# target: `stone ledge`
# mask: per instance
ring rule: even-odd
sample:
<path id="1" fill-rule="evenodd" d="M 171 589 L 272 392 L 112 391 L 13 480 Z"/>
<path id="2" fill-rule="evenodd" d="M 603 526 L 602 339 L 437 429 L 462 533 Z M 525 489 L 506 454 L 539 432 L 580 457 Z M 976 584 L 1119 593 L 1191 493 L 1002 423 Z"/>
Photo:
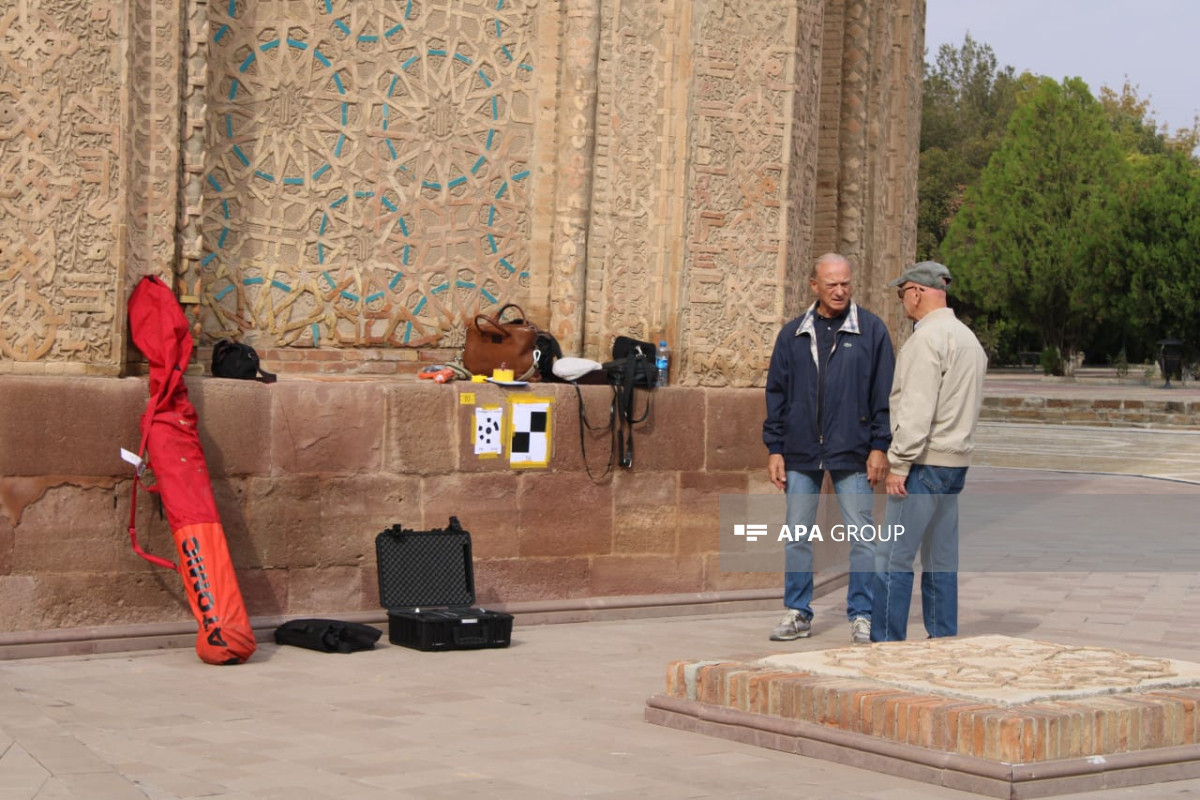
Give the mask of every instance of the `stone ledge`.
<path id="1" fill-rule="evenodd" d="M 538 625 L 751 612 L 774 612 L 781 606 L 781 589 L 751 589 L 659 595 L 639 595 L 485 604 L 489 610 L 511 613 L 517 626 L 525 627 Z M 195 620 L 182 620 L 177 622 L 118 625 L 0 633 L 0 662 L 16 659 L 88 655 L 158 649 L 191 648 L 196 638 Z M 369 611 L 345 611 L 319 614 L 323 617 L 374 625 L 386 631 L 387 615 L 383 609 Z M 257 641 L 271 641 L 274 628 L 289 619 L 307 615 L 253 616 L 250 621 Z M 817 577 L 814 597 L 845 587 L 846 574 Z"/>
<path id="2" fill-rule="evenodd" d="M 1119 754 L 1107 757 L 1083 757 L 1031 764 L 1010 764 L 884 740 L 811 723 L 782 719 L 665 695 L 655 695 L 648 700 L 644 718 L 651 723 L 860 768 L 986 796 L 1013 800 L 1121 788 L 1200 777 L 1200 747 L 1193 745 Z"/>
<path id="3" fill-rule="evenodd" d="M 1125 427 L 1159 429 L 1200 429 L 1200 402 L 1186 401 L 1097 398 L 1055 398 L 1036 395 L 988 395 L 984 396 L 980 419 L 991 422 L 1010 422 L 1082 425 L 1101 427 Z"/>

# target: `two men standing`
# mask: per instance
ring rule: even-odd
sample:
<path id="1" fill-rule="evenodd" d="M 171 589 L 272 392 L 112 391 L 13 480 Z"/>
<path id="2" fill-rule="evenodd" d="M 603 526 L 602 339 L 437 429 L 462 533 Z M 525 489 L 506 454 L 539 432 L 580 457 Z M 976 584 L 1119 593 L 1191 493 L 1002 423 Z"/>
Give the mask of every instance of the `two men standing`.
<path id="1" fill-rule="evenodd" d="M 769 451 L 768 474 L 773 484 L 787 492 L 787 525 L 813 527 L 824 473 L 830 473 L 846 525 L 872 526 L 873 486 L 884 480 L 889 496 L 885 525 L 903 526 L 904 536 L 876 545 L 852 541 L 847 606 L 853 644 L 904 639 L 913 581 L 912 564 L 919 549 L 923 557 L 922 598 L 927 631 L 932 637 L 957 634 L 957 494 L 962 490 L 982 398 L 987 355 L 969 330 L 945 304 L 950 272 L 936 261 L 914 264 L 889 286 L 896 286 L 907 317 L 919 324 L 895 363 L 891 341 L 881 320 L 852 301 L 851 268 L 844 257 L 830 253 L 818 259 L 809 280 L 817 300 L 801 317 L 786 324 L 776 340 L 766 385 L 767 414 L 762 437 Z M 812 549 L 803 536 L 787 544 L 784 603 L 788 610 L 769 638 L 788 642 L 811 633 Z"/>

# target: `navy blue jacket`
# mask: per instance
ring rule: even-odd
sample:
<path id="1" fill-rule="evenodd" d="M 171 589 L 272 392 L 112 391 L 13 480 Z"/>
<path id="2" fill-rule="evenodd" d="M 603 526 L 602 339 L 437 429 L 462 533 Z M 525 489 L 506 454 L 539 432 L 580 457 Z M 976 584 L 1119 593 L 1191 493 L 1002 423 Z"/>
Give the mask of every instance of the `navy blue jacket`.
<path id="1" fill-rule="evenodd" d="M 816 303 L 802 316 L 786 324 L 777 337 L 770 364 L 766 387 L 767 416 L 763 426 L 763 440 L 770 453 L 783 454 L 787 470 L 864 470 L 870 450 L 887 450 L 891 439 L 888 405 L 894 370 L 894 352 L 886 326 L 877 316 L 851 302 L 827 363 L 821 424 L 818 430 L 818 367 L 817 340 L 814 324 Z"/>

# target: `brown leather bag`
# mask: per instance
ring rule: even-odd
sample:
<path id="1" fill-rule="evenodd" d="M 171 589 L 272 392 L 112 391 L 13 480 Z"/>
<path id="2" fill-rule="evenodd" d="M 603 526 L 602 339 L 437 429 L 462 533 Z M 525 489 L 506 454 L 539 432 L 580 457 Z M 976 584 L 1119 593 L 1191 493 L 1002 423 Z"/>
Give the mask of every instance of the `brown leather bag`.
<path id="1" fill-rule="evenodd" d="M 533 368 L 535 343 L 539 332 L 537 326 L 527 320 L 522 309 L 514 304 L 506 304 L 490 317 L 479 313 L 467 328 L 462 360 L 463 366 L 473 374 L 491 376 L 495 368 L 513 369 L 515 379 L 528 379 Z M 507 321 L 502 321 L 503 314 L 509 309 L 515 309 L 520 317 Z"/>

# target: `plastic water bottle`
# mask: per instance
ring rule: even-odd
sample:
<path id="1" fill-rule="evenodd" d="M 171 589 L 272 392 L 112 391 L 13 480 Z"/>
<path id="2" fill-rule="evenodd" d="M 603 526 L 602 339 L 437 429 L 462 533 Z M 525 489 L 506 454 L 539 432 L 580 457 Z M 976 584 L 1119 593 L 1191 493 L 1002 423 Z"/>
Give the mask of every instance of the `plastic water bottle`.
<path id="1" fill-rule="evenodd" d="M 655 363 L 657 372 L 656 377 L 656 387 L 664 387 L 668 385 L 669 360 L 670 353 L 666 340 L 660 340 L 657 347 Z"/>

